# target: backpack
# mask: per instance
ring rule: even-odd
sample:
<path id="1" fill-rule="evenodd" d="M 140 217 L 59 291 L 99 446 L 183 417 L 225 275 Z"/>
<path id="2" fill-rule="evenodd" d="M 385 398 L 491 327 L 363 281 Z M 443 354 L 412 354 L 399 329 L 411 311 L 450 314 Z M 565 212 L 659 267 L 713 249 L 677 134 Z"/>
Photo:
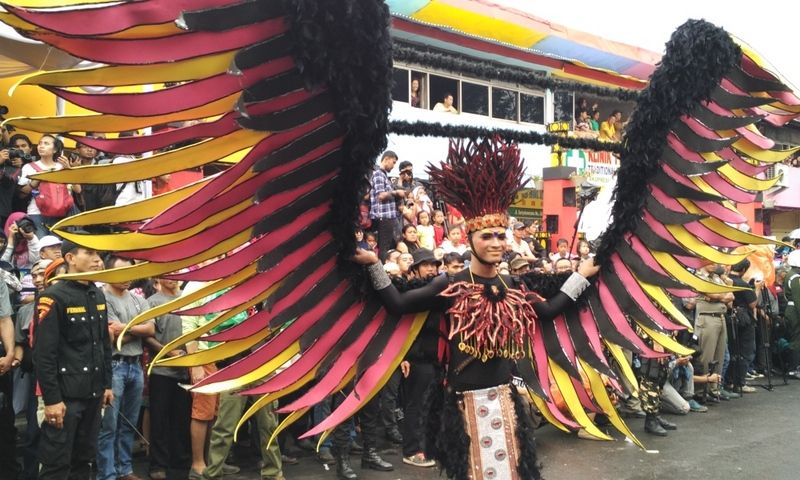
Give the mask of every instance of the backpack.
<path id="1" fill-rule="evenodd" d="M 43 216 L 52 217 L 65 217 L 70 210 L 74 205 L 74 200 L 67 185 L 41 181 L 38 187 L 38 194 L 34 199 L 38 208 Z M 30 164 L 38 173 L 43 171 L 34 161 Z"/>

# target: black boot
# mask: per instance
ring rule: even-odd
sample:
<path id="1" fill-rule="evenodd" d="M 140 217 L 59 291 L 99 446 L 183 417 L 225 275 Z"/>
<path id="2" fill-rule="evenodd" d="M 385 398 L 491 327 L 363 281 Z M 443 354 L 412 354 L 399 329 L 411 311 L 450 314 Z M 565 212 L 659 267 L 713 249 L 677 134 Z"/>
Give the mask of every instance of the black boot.
<path id="1" fill-rule="evenodd" d="M 341 480 L 356 480 L 358 477 L 352 468 L 350 460 L 349 454 L 336 454 L 336 468 L 337 478 Z"/>
<path id="2" fill-rule="evenodd" d="M 662 417 L 657 415 L 656 417 L 661 427 L 667 430 L 677 430 L 677 425 L 666 420 Z"/>
<path id="3" fill-rule="evenodd" d="M 394 469 L 392 464 L 382 459 L 378 453 L 376 448 L 370 447 L 372 448 L 365 448 L 364 452 L 362 455 L 362 469 L 367 468 L 379 471 L 391 471 Z"/>
<path id="4" fill-rule="evenodd" d="M 656 414 L 647 413 L 645 420 L 645 432 L 659 436 L 667 436 L 667 431 L 663 428 L 659 422 Z"/>

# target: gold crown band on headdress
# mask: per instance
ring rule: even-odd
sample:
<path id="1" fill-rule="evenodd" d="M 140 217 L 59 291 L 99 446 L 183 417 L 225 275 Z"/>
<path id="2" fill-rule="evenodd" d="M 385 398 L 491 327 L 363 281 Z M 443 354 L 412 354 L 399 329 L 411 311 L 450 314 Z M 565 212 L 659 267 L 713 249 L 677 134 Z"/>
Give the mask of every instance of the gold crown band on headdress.
<path id="1" fill-rule="evenodd" d="M 504 228 L 508 226 L 508 216 L 504 213 L 492 213 L 490 214 L 486 214 L 479 217 L 470 218 L 466 220 L 467 228 L 469 233 L 477 231 L 485 228 L 496 227 L 502 227 Z"/>

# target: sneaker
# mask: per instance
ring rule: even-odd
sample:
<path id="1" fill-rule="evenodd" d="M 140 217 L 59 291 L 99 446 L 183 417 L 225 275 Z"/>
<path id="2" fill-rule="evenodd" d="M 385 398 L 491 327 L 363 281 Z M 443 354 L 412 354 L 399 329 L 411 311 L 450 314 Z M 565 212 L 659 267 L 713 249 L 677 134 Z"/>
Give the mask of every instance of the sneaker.
<path id="1" fill-rule="evenodd" d="M 708 407 L 705 406 L 700 404 L 695 400 L 691 398 L 688 402 L 690 409 L 691 412 L 704 413 L 708 411 Z"/>
<path id="2" fill-rule="evenodd" d="M 753 387 L 748 385 L 745 385 L 741 387 L 741 392 L 744 393 L 755 393 L 756 391 L 757 390 Z"/>
<path id="3" fill-rule="evenodd" d="M 436 462 L 433 460 L 425 457 L 424 453 L 421 452 L 414 455 L 407 457 L 403 457 L 403 463 L 414 466 L 426 468 L 432 467 L 436 465 Z"/>
<path id="4" fill-rule="evenodd" d="M 335 459 L 331 453 L 330 448 L 326 447 L 321 447 L 317 454 L 317 458 L 319 462 L 325 465 L 331 465 L 335 463 Z"/>
<path id="5" fill-rule="evenodd" d="M 725 389 L 724 389 L 720 391 L 722 396 L 723 393 L 727 398 L 726 400 L 742 398 L 740 393 Z"/>

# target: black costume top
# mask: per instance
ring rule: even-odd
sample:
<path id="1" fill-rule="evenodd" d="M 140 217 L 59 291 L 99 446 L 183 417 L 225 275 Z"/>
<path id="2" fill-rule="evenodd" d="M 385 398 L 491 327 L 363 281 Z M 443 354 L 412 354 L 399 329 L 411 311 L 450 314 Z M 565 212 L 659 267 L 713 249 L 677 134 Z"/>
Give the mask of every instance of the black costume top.
<path id="1" fill-rule="evenodd" d="M 453 282 L 471 282 L 473 278 L 476 283 L 504 288 L 503 283 L 512 289 L 520 289 L 520 279 L 509 276 L 486 278 L 470 274 L 470 270 L 466 269 L 453 277 L 441 275 L 425 286 L 401 293 L 392 285 L 378 291 L 384 305 L 390 312 L 400 314 L 427 311 L 446 312 L 452 305 L 452 300 L 439 295 Z M 450 351 L 447 377 L 449 385 L 457 391 L 476 390 L 509 383 L 515 369 L 515 360 L 497 357 L 485 360 L 481 360 L 459 350 L 459 339 L 455 337 L 449 341 Z M 534 303 L 532 307 L 541 321 L 552 320 L 573 302 L 571 297 L 560 291 L 548 300 Z"/>
<path id="2" fill-rule="evenodd" d="M 44 290 L 38 302 L 39 324 L 35 326 L 33 353 L 36 374 L 45 404 L 52 405 L 67 399 L 88 399 L 101 397 L 104 390 L 111 388 L 111 349 L 104 293 L 92 283 L 87 284 L 65 279 Z"/>

